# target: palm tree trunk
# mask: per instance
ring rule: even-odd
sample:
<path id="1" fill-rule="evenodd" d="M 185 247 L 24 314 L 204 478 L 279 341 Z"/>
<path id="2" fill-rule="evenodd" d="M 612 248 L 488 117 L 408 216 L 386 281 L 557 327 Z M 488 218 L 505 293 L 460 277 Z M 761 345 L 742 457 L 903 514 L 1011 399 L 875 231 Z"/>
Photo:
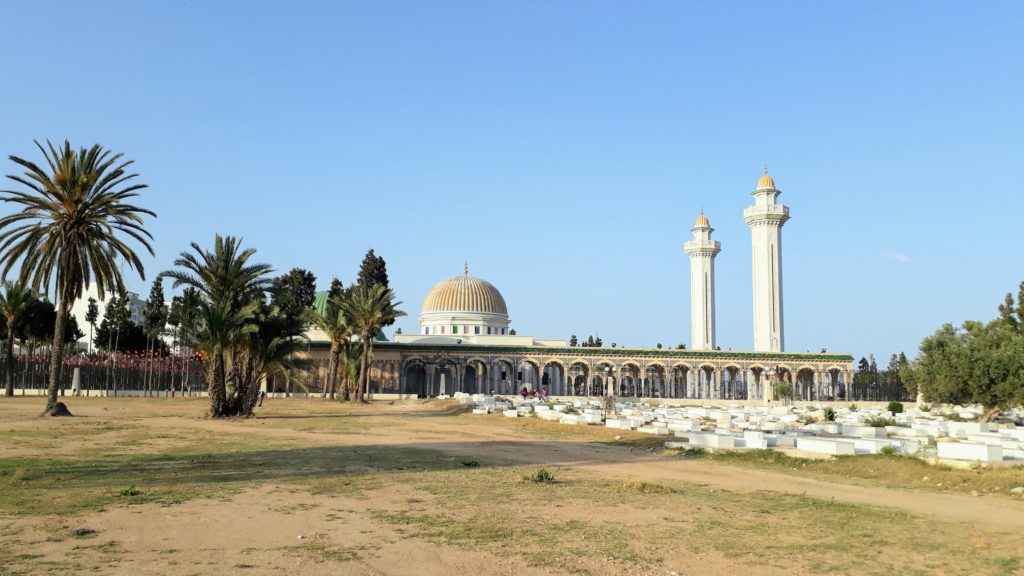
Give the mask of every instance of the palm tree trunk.
<path id="1" fill-rule="evenodd" d="M 226 369 L 224 355 L 220 352 L 216 352 L 211 359 L 212 365 L 209 390 L 209 394 L 211 405 L 211 416 L 216 417 L 222 416 L 224 413 L 226 397 Z"/>
<path id="2" fill-rule="evenodd" d="M 120 328 L 117 329 L 114 341 L 114 346 L 113 350 L 115 359 L 117 359 L 118 354 L 119 342 L 119 338 Z M 117 375 L 115 371 L 114 380 L 113 393 L 115 397 L 117 396 L 118 386 L 117 379 Z M 125 370 L 121 372 L 127 372 Z"/>
<path id="3" fill-rule="evenodd" d="M 6 346 L 6 351 L 5 374 L 6 379 L 5 396 L 14 396 L 14 360 L 13 353 L 14 327 L 9 325 Z"/>
<path id="4" fill-rule="evenodd" d="M 325 398 L 330 394 L 331 399 L 334 399 L 334 394 L 335 372 L 337 360 L 337 354 L 338 344 L 332 342 L 329 358 L 329 363 L 322 397 Z"/>
<path id="5" fill-rule="evenodd" d="M 54 416 L 71 414 L 57 399 L 61 364 L 63 352 L 64 320 L 68 312 L 69 303 L 67 298 L 61 297 L 57 312 L 50 365 L 47 403 L 44 414 Z"/>
<path id="6" fill-rule="evenodd" d="M 372 345 L 370 339 L 372 337 L 368 332 L 363 335 L 363 352 L 361 360 L 361 373 L 359 377 L 359 383 L 357 386 L 357 397 L 360 402 L 366 402 L 366 393 L 368 386 L 368 371 L 367 366 L 368 362 L 368 358 L 372 350 Z"/>

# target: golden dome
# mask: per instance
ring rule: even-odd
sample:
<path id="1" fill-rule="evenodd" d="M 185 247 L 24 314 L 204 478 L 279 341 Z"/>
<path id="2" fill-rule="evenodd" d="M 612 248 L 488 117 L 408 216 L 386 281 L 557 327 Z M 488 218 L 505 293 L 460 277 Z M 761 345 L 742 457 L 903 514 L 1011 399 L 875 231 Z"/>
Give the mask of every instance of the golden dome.
<path id="1" fill-rule="evenodd" d="M 696 219 L 694 226 L 695 228 L 700 227 L 710 227 L 709 222 L 705 215 L 704 216 L 703 211 Z"/>
<path id="2" fill-rule="evenodd" d="M 765 167 L 764 172 L 758 181 L 756 189 L 761 190 L 768 189 L 775 190 L 775 184 L 773 179 L 768 173 L 767 165 Z"/>
<path id="3" fill-rule="evenodd" d="M 482 279 L 468 276 L 468 272 L 461 276 L 457 276 L 441 281 L 433 287 L 424 300 L 421 309 L 421 313 L 438 312 L 472 312 L 508 315 L 506 304 L 500 292 L 490 283 Z"/>

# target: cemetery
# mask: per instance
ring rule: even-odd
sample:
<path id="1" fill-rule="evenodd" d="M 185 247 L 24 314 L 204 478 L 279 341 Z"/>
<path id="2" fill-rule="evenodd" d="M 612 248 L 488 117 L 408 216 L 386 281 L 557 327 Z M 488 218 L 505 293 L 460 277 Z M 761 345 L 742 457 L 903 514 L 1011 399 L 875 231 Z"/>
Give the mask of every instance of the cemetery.
<path id="1" fill-rule="evenodd" d="M 594 399 L 525 399 L 460 393 L 455 396 L 462 404 L 473 404 L 472 413 L 478 415 L 500 413 L 509 418 L 536 418 L 568 425 L 594 425 L 666 437 L 665 447 L 675 449 L 699 448 L 709 450 L 777 449 L 803 456 L 852 456 L 862 454 L 895 454 L 916 457 L 931 462 L 955 465 L 1009 466 L 1024 465 L 1024 408 L 1006 412 L 993 422 L 979 422 L 981 408 L 957 406 L 943 408 L 902 406 L 893 414 L 883 405 L 859 408 L 855 405 L 827 408 L 815 405 L 756 406 L 737 404 L 684 405 L 621 401 L 605 403 Z"/>

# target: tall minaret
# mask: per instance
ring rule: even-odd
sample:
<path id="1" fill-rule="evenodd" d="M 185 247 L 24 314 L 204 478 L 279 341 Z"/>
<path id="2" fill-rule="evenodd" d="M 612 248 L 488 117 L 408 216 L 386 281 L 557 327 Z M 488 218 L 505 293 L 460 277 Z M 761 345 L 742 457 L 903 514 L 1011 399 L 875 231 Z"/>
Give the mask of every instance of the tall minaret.
<path id="1" fill-rule="evenodd" d="M 693 239 L 685 243 L 684 249 L 691 261 L 691 347 L 695 350 L 714 350 L 716 345 L 715 322 L 715 291 L 714 258 L 720 251 L 720 242 L 711 239 L 712 229 L 702 210 L 692 229 Z"/>
<path id="2" fill-rule="evenodd" d="M 758 181 L 756 190 L 752 194 L 755 198 L 754 205 L 745 209 L 743 215 L 745 221 L 752 230 L 753 294 L 754 351 L 780 352 L 784 350 L 782 272 L 781 249 L 781 228 L 790 217 L 788 207 L 775 201 L 780 193 L 766 167 L 764 173 Z"/>

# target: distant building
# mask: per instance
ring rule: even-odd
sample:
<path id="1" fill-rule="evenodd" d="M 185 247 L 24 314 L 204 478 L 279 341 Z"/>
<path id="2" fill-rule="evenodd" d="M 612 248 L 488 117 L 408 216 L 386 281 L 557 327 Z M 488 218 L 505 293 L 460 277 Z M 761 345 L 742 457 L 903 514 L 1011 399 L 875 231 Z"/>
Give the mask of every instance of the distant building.
<path id="1" fill-rule="evenodd" d="M 850 354 L 784 352 L 783 330 L 781 228 L 789 218 L 789 208 L 775 201 L 780 193 L 766 169 L 752 194 L 756 200 L 742 215 L 752 234 L 753 314 L 754 343 L 752 351 L 722 351 L 716 343 L 714 261 L 721 249 L 720 242 L 711 239 L 712 228 L 703 212 L 697 219 L 684 249 L 691 262 L 691 349 L 569 347 L 564 339 L 551 340 L 516 334 L 510 327 L 509 310 L 501 293 L 488 281 L 463 274 L 440 281 L 424 298 L 419 316 L 418 334 L 396 334 L 394 341 L 376 343 L 369 373 L 371 393 L 379 397 L 437 396 L 456 392 L 514 394 L 524 389 L 543 389 L 552 395 L 594 397 L 606 396 L 706 400 L 772 400 L 776 382 L 792 383 L 796 399 L 821 401 L 848 397 L 853 368 Z M 322 331 L 310 330 L 309 358 L 325 362 L 330 345 Z"/>
<path id="2" fill-rule="evenodd" d="M 96 324 L 98 328 L 105 314 L 107 303 L 111 295 L 110 291 L 106 292 L 107 300 L 100 300 L 95 281 L 83 292 L 82 296 L 73 303 L 71 309 L 71 314 L 76 320 L 81 331 L 87 336 L 77 344 L 80 349 L 88 349 L 89 329 L 89 323 L 85 320 L 88 312 L 88 298 L 94 298 L 97 302 L 99 314 Z M 143 314 L 146 302 L 133 292 L 126 292 L 130 320 L 137 325 L 142 325 L 143 319 Z"/>

